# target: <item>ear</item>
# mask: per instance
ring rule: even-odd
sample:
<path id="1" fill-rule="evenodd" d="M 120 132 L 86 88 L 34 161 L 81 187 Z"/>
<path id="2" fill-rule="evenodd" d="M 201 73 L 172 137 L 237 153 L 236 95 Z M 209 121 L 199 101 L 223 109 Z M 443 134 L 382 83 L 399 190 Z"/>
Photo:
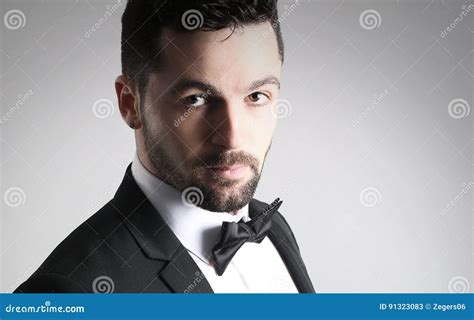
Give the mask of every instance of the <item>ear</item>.
<path id="1" fill-rule="evenodd" d="M 141 125 L 139 114 L 139 100 L 138 91 L 133 80 L 124 75 L 121 75 L 116 78 L 115 83 L 115 88 L 117 96 L 119 108 L 122 117 L 127 124 L 129 126 L 134 129 L 139 129 Z"/>

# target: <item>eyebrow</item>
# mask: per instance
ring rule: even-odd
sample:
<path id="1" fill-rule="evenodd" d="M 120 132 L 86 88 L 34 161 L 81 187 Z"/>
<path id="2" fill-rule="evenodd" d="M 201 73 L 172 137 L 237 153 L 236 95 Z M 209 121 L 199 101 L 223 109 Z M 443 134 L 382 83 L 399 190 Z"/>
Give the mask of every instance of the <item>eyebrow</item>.
<path id="1" fill-rule="evenodd" d="M 184 91 L 188 89 L 195 88 L 207 92 L 209 89 L 213 94 L 222 96 L 222 93 L 214 86 L 204 81 L 197 80 L 184 78 L 171 88 L 175 91 L 180 92 Z M 270 75 L 258 80 L 252 82 L 247 89 L 247 91 L 252 91 L 256 89 L 265 85 L 270 84 L 276 85 L 280 89 L 280 83 L 277 77 Z"/>
<path id="2" fill-rule="evenodd" d="M 267 84 L 273 84 L 280 88 L 280 83 L 278 79 L 274 76 L 270 75 L 259 80 L 253 81 L 249 87 L 248 86 L 248 91 L 252 91 Z"/>
<path id="3" fill-rule="evenodd" d="M 175 85 L 172 87 L 175 91 L 180 92 L 185 91 L 185 90 L 194 88 L 207 92 L 208 90 L 215 94 L 220 95 L 221 95 L 220 91 L 214 86 L 206 82 L 192 79 L 187 79 L 185 78 L 180 81 Z"/>

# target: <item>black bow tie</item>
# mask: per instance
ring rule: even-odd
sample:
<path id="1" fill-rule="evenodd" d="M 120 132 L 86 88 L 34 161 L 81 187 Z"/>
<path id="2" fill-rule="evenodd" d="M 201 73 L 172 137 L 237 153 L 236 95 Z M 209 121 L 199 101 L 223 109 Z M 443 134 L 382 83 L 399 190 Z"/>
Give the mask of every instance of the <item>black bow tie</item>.
<path id="1" fill-rule="evenodd" d="M 223 222 L 221 230 L 221 238 L 213 248 L 212 252 L 214 260 L 214 267 L 218 275 L 221 276 L 224 272 L 233 257 L 245 242 L 254 242 L 259 243 L 264 239 L 271 227 L 271 218 L 281 205 L 282 203 L 279 198 L 277 198 L 253 219 L 247 222 L 239 221 L 238 223 L 234 222 Z"/>

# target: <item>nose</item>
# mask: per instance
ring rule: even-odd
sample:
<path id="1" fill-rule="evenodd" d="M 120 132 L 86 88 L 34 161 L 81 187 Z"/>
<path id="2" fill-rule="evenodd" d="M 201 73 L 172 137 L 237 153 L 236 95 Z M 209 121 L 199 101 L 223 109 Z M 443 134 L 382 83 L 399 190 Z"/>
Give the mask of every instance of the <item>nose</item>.
<path id="1" fill-rule="evenodd" d="M 238 149 L 242 147 L 245 131 L 245 120 L 244 107 L 236 103 L 231 103 L 227 102 L 217 108 L 214 124 L 213 132 L 211 140 L 213 144 L 218 145 L 226 149 Z"/>

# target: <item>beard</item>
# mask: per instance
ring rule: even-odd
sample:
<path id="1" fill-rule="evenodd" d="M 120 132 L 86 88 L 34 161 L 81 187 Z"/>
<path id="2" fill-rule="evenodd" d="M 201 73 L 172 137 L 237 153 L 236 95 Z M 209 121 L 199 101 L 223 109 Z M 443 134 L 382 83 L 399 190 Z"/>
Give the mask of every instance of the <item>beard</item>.
<path id="1" fill-rule="evenodd" d="M 259 160 L 249 153 L 242 151 L 228 151 L 224 150 L 203 156 L 198 157 L 187 162 L 191 168 L 185 172 L 179 167 L 187 161 L 180 163 L 172 158 L 159 137 L 149 130 L 146 121 L 142 121 L 145 144 L 149 159 L 158 172 L 157 177 L 182 193 L 182 200 L 185 205 L 195 205 L 209 211 L 235 213 L 249 203 L 254 195 L 261 176 L 261 170 L 259 173 Z M 226 179 L 212 172 L 208 167 L 223 166 L 231 166 L 234 165 L 241 165 L 250 167 L 250 177 L 242 178 L 247 181 Z M 270 148 L 271 142 L 266 151 L 263 163 Z"/>
<path id="2" fill-rule="evenodd" d="M 259 166 L 259 161 L 255 157 L 248 153 L 241 151 L 236 152 L 227 152 L 215 153 L 197 160 L 201 164 L 194 165 L 190 177 L 190 185 L 199 188 L 202 192 L 202 202 L 200 206 L 204 209 L 217 212 L 235 212 L 249 203 L 255 193 L 261 175 L 258 170 Z M 206 166 L 231 166 L 233 165 L 244 165 L 250 167 L 250 176 L 247 181 L 233 180 L 226 179 L 211 172 Z"/>

